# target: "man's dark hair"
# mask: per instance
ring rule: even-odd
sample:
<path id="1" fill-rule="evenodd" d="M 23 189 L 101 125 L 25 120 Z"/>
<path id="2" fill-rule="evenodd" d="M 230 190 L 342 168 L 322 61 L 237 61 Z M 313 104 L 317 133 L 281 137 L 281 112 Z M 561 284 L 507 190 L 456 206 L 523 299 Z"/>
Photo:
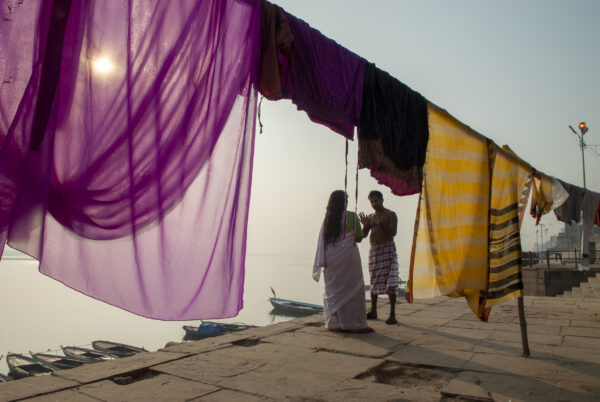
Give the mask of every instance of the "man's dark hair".
<path id="1" fill-rule="evenodd" d="M 380 191 L 374 190 L 369 193 L 368 198 L 378 197 L 379 198 L 382 200 L 383 200 L 383 195 Z"/>

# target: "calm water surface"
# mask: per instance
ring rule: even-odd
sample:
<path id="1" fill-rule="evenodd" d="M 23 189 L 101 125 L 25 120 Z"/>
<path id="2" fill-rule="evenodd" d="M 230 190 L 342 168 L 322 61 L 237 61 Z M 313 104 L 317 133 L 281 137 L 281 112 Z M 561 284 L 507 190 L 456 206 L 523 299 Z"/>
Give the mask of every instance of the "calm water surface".
<path id="1" fill-rule="evenodd" d="M 48 277 L 37 271 L 38 262 L 8 248 L 0 264 L 0 304 L 1 308 L 0 337 L 0 356 L 10 352 L 22 353 L 48 351 L 59 351 L 61 345 L 89 346 L 93 340 L 104 339 L 139 346 L 151 351 L 157 350 L 170 341 L 181 341 L 184 334 L 182 324 L 198 325 L 199 321 L 160 321 L 141 317 L 83 295 Z M 322 305 L 323 284 L 314 282 L 311 277 L 313 256 L 248 255 L 247 259 L 244 298 L 244 307 L 237 317 L 214 321 L 229 322 L 240 322 L 260 326 L 291 319 L 290 317 L 270 315 L 272 307 L 268 300 L 271 295 L 270 286 L 276 291 L 278 297 Z M 0 363 L 0 372 L 8 372 L 4 357 Z M 363 256 L 363 269 L 368 284 L 368 271 Z M 402 278 L 406 279 L 406 267 L 399 272 Z"/>

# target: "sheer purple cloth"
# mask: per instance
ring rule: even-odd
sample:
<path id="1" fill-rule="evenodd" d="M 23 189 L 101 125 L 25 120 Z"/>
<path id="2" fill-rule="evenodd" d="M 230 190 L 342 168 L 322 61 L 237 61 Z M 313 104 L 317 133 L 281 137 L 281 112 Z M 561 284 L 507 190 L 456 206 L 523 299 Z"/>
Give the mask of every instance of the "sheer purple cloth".
<path id="1" fill-rule="evenodd" d="M 16 2 L 0 22 L 0 228 L 0 250 L 6 242 L 40 260 L 40 271 L 87 295 L 146 317 L 169 320 L 233 317 L 242 308 L 246 231 L 251 183 L 260 23 L 258 2 L 249 0 L 105 1 L 74 1 L 55 0 L 53 13 L 52 2 Z M 64 25 L 58 82 L 48 84 L 44 64 L 47 53 L 46 38 L 53 35 L 51 25 Z M 31 135 L 40 104 L 50 105 L 38 150 L 34 150 Z M 53 98 L 43 91 L 56 84 Z M 68 3 L 66 8 L 56 10 L 59 3 Z"/>

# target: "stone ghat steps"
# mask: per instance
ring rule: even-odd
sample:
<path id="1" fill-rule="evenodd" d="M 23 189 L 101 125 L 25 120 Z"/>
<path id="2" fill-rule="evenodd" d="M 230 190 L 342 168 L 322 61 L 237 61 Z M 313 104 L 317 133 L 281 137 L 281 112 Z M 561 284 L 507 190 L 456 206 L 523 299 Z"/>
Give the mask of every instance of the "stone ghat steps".
<path id="1" fill-rule="evenodd" d="M 600 298 L 600 274 L 596 274 L 595 276 L 589 277 L 587 281 L 582 282 L 579 286 L 574 287 L 570 290 L 566 291 L 561 295 L 556 297 L 571 298 Z"/>

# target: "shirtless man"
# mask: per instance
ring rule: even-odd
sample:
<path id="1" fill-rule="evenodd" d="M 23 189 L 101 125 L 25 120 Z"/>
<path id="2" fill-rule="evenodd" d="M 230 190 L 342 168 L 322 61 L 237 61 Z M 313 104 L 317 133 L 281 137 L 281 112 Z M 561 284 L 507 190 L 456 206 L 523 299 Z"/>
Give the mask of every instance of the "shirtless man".
<path id="1" fill-rule="evenodd" d="M 390 314 L 386 324 L 396 324 L 395 312 L 396 292 L 398 285 L 398 268 L 395 244 L 393 239 L 397 231 L 397 218 L 395 213 L 383 207 L 383 194 L 378 191 L 370 191 L 368 198 L 375 212 L 368 216 L 361 212 L 359 217 L 363 227 L 363 237 L 366 237 L 371 231 L 370 238 L 369 267 L 371 290 L 371 310 L 367 315 L 367 319 L 377 319 L 377 299 L 379 294 L 388 294 L 390 305 Z"/>

